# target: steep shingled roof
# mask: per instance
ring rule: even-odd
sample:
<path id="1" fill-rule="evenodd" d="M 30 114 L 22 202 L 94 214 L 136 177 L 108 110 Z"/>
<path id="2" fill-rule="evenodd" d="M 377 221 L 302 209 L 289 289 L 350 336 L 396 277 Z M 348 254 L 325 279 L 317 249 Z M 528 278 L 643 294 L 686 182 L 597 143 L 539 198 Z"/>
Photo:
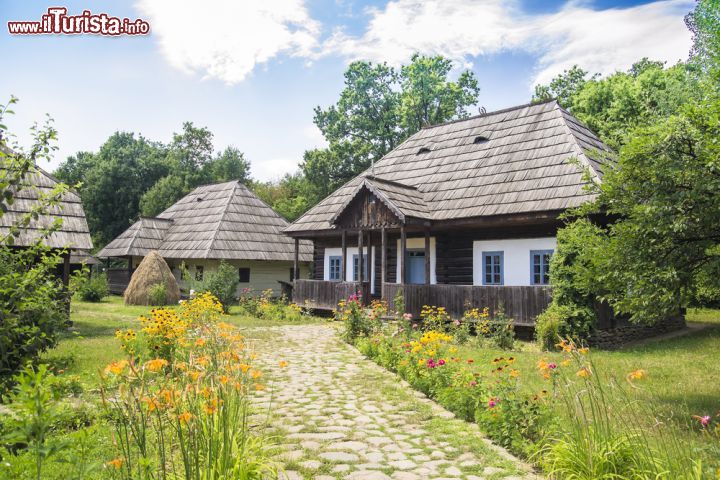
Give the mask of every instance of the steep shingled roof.
<path id="1" fill-rule="evenodd" d="M 151 250 L 157 250 L 162 257 L 176 259 L 279 260 L 290 261 L 294 260 L 294 240 L 281 231 L 289 224 L 238 180 L 222 183 L 200 186 L 174 204 L 155 218 L 142 218 L 106 246 L 97 256 L 102 257 L 135 255 L 144 256 Z M 310 242 L 301 242 L 300 261 L 312 260 L 312 246 Z"/>
<path id="2" fill-rule="evenodd" d="M 14 246 L 28 246 L 32 244 L 43 235 L 43 230 L 51 226 L 58 217 L 63 221 L 60 228 L 44 239 L 43 243 L 52 248 L 64 248 L 69 247 L 76 250 L 91 250 L 93 246 L 80 196 L 70 189 L 62 195 L 58 204 L 49 208 L 46 214 L 41 215 L 35 220 L 31 220 L 28 226 L 20 230 L 19 235 L 15 236 Z M 13 203 L 7 206 L 8 210 L 0 218 L 0 237 L 7 235 L 11 226 L 15 224 L 34 208 L 42 195 L 46 195 L 60 182 L 46 171 L 39 167 L 28 172 L 17 189 L 15 189 Z M 9 155 L 9 150 L 5 148 L 3 152 Z"/>
<path id="3" fill-rule="evenodd" d="M 596 179 L 601 179 L 603 157 L 610 151 L 589 129 L 553 101 L 516 107 L 422 129 L 374 164 L 372 183 L 378 185 L 383 181 L 395 185 L 394 192 L 400 195 L 402 188 L 417 191 L 422 201 L 408 197 L 405 201 L 427 210 L 427 219 L 435 221 L 508 214 L 563 210 L 580 205 L 592 197 L 585 189 L 582 169 L 568 160 L 575 158 L 589 168 Z M 333 229 L 332 221 L 371 174 L 369 169 L 330 195 L 288 227 L 285 232 L 312 232 Z"/>

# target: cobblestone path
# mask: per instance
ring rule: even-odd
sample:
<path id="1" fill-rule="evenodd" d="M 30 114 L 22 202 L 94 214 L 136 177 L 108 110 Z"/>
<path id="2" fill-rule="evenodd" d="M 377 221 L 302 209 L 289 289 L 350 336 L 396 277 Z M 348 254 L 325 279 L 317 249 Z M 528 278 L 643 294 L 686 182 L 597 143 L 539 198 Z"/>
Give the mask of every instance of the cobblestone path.
<path id="1" fill-rule="evenodd" d="M 259 393 L 258 403 L 267 409 L 270 423 L 284 438 L 283 453 L 278 459 L 285 467 L 284 479 L 305 479 L 328 480 L 335 479 L 380 480 L 389 479 L 402 480 L 425 479 L 509 480 L 536 478 L 519 462 L 487 442 L 479 433 L 474 425 L 453 418 L 451 414 L 412 389 L 395 375 L 377 366 L 338 338 L 333 327 L 326 325 L 295 325 L 246 330 L 245 334 L 250 338 L 268 376 L 267 389 Z M 288 361 L 288 367 L 280 368 L 279 361 Z"/>

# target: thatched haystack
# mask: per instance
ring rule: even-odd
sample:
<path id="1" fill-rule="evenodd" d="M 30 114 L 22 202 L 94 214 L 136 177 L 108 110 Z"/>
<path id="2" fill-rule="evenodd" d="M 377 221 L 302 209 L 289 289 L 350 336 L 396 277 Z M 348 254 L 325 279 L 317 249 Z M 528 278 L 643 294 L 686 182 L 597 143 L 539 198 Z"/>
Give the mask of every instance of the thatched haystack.
<path id="1" fill-rule="evenodd" d="M 152 286 L 162 283 L 165 284 L 166 290 L 165 304 L 169 305 L 173 304 L 177 304 L 180 298 L 180 291 L 176 281 L 170 269 L 165 261 L 157 251 L 151 251 L 144 258 L 133 274 L 128 286 L 125 291 L 124 296 L 125 304 L 130 305 L 150 305 L 150 290 Z"/>

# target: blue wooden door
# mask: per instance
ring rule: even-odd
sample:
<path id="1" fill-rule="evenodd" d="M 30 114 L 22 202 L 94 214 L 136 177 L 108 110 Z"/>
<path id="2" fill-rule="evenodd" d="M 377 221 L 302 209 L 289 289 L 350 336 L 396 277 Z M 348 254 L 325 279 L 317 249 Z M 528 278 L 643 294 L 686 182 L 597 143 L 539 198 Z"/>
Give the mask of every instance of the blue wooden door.
<path id="1" fill-rule="evenodd" d="M 408 251 L 406 259 L 406 283 L 411 284 L 425 284 L 425 258 L 424 251 L 420 250 L 418 251 Z"/>

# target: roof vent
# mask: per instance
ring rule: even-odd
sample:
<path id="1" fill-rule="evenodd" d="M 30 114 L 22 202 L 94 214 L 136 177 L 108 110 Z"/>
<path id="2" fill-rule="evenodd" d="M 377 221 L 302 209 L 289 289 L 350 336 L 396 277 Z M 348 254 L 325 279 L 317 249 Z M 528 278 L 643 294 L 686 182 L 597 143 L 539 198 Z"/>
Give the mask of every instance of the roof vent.
<path id="1" fill-rule="evenodd" d="M 476 144 L 483 144 L 489 141 L 489 137 L 481 134 L 475 137 L 473 143 Z"/>
<path id="2" fill-rule="evenodd" d="M 197 203 L 198 202 L 199 202 L 203 200 L 203 198 L 199 196 L 196 198 Z"/>
<path id="3" fill-rule="evenodd" d="M 431 147 L 428 145 L 424 145 L 418 150 L 417 154 L 421 154 L 428 153 L 431 151 Z"/>

